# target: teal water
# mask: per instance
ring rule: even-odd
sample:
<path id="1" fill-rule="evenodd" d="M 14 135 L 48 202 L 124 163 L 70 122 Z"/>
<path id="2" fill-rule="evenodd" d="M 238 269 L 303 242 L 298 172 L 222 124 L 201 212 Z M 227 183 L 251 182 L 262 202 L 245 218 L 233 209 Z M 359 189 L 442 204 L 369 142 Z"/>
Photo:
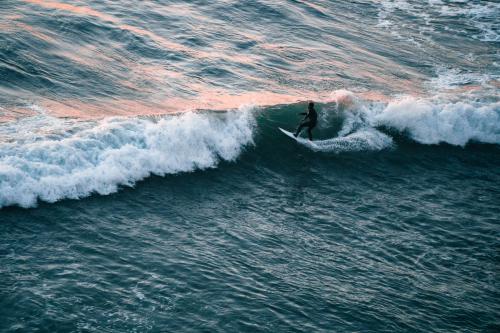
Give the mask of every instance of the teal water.
<path id="1" fill-rule="evenodd" d="M 240 1 L 165 1 L 136 3 L 96 1 L 30 1 L 0 1 L 0 290 L 0 332 L 497 332 L 500 328 L 499 250 L 500 246 L 500 132 L 498 3 L 481 1 Z M 298 143 L 280 133 L 278 127 L 294 129 L 309 99 L 315 100 L 320 118 L 314 141 Z"/>

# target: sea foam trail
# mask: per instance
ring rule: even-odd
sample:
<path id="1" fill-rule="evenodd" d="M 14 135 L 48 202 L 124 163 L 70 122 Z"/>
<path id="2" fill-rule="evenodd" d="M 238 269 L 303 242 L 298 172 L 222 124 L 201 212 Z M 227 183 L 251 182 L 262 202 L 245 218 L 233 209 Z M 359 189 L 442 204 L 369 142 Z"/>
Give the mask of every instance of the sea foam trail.
<path id="1" fill-rule="evenodd" d="M 106 195 L 117 191 L 119 186 L 132 186 L 138 181 L 152 174 L 160 175 L 171 174 L 215 167 L 221 160 L 232 161 L 237 158 L 245 146 L 253 142 L 253 130 L 254 122 L 251 108 L 222 113 L 195 113 L 191 112 L 176 116 L 169 116 L 156 121 L 149 119 L 127 118 L 112 118 L 93 123 L 75 124 L 63 133 L 59 130 L 69 124 L 60 125 L 61 120 L 44 116 L 32 121 L 43 123 L 44 128 L 36 134 L 24 134 L 18 139 L 0 145 L 0 207 L 15 205 L 23 207 L 34 207 L 39 199 L 50 203 L 67 198 L 75 199 L 88 196 L 93 193 Z M 13 124 L 6 124 L 0 134 L 10 133 L 8 126 L 17 126 Z"/>
<path id="2" fill-rule="evenodd" d="M 367 127 L 344 136 L 339 136 L 334 138 L 321 140 L 310 141 L 306 139 L 300 138 L 297 141 L 301 144 L 309 148 L 313 151 L 335 153 L 370 151 L 376 151 L 388 148 L 394 145 L 391 137 L 375 129 Z"/>

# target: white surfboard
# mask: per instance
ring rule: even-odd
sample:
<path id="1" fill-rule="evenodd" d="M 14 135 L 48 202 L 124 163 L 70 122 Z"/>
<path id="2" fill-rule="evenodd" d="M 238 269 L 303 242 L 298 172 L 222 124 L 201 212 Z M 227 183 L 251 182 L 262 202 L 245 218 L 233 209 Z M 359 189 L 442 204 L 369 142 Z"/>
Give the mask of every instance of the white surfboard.
<path id="1" fill-rule="evenodd" d="M 314 150 L 318 150 L 318 147 L 315 142 L 305 139 L 301 137 L 295 137 L 293 133 L 290 132 L 279 127 L 278 128 L 279 130 L 287 136 L 291 138 L 297 142 Z"/>
<path id="2" fill-rule="evenodd" d="M 282 132 L 289 137 L 297 141 L 298 138 L 294 136 L 294 134 L 290 132 L 279 127 L 278 127 L 281 132 Z"/>

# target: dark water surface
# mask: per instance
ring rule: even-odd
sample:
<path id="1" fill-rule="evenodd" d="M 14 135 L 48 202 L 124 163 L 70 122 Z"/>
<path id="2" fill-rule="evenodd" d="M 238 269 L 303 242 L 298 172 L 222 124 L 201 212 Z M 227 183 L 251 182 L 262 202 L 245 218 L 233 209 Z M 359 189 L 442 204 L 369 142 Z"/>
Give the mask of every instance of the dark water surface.
<path id="1" fill-rule="evenodd" d="M 132 1 L 11 1 L 0 1 L 0 332 L 500 332 L 500 194 L 499 3 L 486 1 Z M 316 101 L 320 119 L 313 140 L 296 142 L 281 134 L 277 128 L 294 129 L 309 99 Z"/>

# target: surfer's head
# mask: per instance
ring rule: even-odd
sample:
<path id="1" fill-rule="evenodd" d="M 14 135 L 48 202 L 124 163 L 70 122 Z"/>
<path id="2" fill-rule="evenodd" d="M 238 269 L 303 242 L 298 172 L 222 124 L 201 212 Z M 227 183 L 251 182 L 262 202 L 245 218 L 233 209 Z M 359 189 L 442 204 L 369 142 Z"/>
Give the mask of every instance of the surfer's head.
<path id="1" fill-rule="evenodd" d="M 313 109 L 314 107 L 314 102 L 310 101 L 312 102 L 309 102 L 308 107 L 309 109 Z"/>

